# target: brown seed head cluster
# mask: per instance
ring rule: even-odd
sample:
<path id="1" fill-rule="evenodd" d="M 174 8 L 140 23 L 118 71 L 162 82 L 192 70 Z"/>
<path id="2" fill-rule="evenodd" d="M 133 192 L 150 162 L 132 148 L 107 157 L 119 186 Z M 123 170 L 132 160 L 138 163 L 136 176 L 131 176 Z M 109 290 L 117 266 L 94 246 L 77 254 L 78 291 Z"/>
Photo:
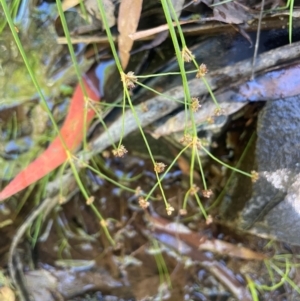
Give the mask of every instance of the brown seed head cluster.
<path id="1" fill-rule="evenodd" d="M 86 201 L 86 204 L 89 205 L 90 205 L 94 202 L 95 198 L 94 196 L 90 196 Z"/>
<path id="2" fill-rule="evenodd" d="M 102 111 L 102 104 L 99 104 L 101 103 L 95 100 L 88 97 L 83 98 L 85 99 L 85 107 L 92 110 L 97 111 L 99 113 L 103 112 Z"/>
<path id="3" fill-rule="evenodd" d="M 102 153 L 102 156 L 106 159 L 110 158 L 110 152 L 108 150 L 104 150 Z"/>
<path id="4" fill-rule="evenodd" d="M 206 225 L 209 225 L 213 223 L 213 217 L 210 215 L 208 215 L 206 221 Z"/>
<path id="5" fill-rule="evenodd" d="M 192 137 L 190 134 L 186 134 L 182 137 L 184 138 L 181 138 L 179 142 L 186 146 L 189 145 L 191 147 L 196 147 L 197 149 L 201 149 L 201 144 L 202 146 L 200 139 L 196 136 Z"/>
<path id="6" fill-rule="evenodd" d="M 207 123 L 210 124 L 214 124 L 215 121 L 213 117 L 211 116 L 209 116 L 206 120 Z"/>
<path id="7" fill-rule="evenodd" d="M 253 170 L 251 172 L 251 179 L 254 184 L 259 178 L 259 176 L 258 172 L 257 172 Z"/>
<path id="8" fill-rule="evenodd" d="M 184 136 L 180 139 L 180 143 L 184 145 L 188 145 L 192 143 L 193 139 L 191 135 L 189 134 L 184 134 Z"/>
<path id="9" fill-rule="evenodd" d="M 199 150 L 201 149 L 202 145 L 201 141 L 196 135 L 193 139 L 192 144 L 192 146 L 198 149 Z"/>
<path id="10" fill-rule="evenodd" d="M 210 198 L 213 194 L 212 190 L 210 189 L 205 189 L 207 190 L 202 190 L 202 193 L 203 197 L 208 198 Z"/>
<path id="11" fill-rule="evenodd" d="M 107 221 L 103 219 L 103 220 L 100 221 L 100 223 L 101 227 L 107 228 L 106 227 L 108 226 L 108 222 Z"/>
<path id="12" fill-rule="evenodd" d="M 135 73 L 131 71 L 126 74 L 124 73 L 121 74 L 121 81 L 124 82 L 125 86 L 130 90 L 132 90 L 135 86 L 136 81 L 137 83 L 137 77 L 133 74 Z"/>
<path id="13" fill-rule="evenodd" d="M 214 114 L 216 116 L 220 116 L 225 114 L 224 109 L 223 109 L 219 107 L 215 109 Z"/>
<path id="14" fill-rule="evenodd" d="M 200 107 L 201 109 L 201 106 L 199 102 L 199 99 L 195 97 L 192 97 L 191 100 L 191 108 L 193 112 L 197 112 Z"/>
<path id="15" fill-rule="evenodd" d="M 167 215 L 172 215 L 172 214 L 175 209 L 169 204 L 168 203 L 166 207 Z"/>
<path id="16" fill-rule="evenodd" d="M 122 157 L 128 152 L 126 148 L 122 145 L 121 145 L 116 149 L 112 150 L 113 155 L 116 157 Z"/>
<path id="17" fill-rule="evenodd" d="M 183 216 L 186 215 L 187 215 L 187 210 L 184 208 L 183 208 L 179 210 L 179 214 Z"/>
<path id="18" fill-rule="evenodd" d="M 205 64 L 201 64 L 198 69 L 198 71 L 196 75 L 196 78 L 201 78 L 205 76 L 208 71 L 208 70 Z"/>
<path id="19" fill-rule="evenodd" d="M 195 57 L 190 50 L 186 47 L 185 46 L 182 50 L 182 58 L 184 62 L 191 62 Z"/>
<path id="20" fill-rule="evenodd" d="M 144 197 L 139 197 L 139 204 L 142 209 L 147 209 L 149 206 L 150 205 L 148 201 L 146 201 Z"/>
<path id="21" fill-rule="evenodd" d="M 166 165 L 165 164 L 160 162 L 156 162 L 154 166 L 154 171 L 157 173 L 162 173 L 165 169 Z"/>
<path id="22" fill-rule="evenodd" d="M 190 189 L 190 195 L 192 195 L 192 196 L 196 194 L 199 190 L 199 187 L 194 184 L 193 184 L 191 188 Z"/>
<path id="23" fill-rule="evenodd" d="M 59 204 L 64 204 L 66 201 L 66 197 L 62 196 L 59 196 L 59 202 L 58 200 Z"/>

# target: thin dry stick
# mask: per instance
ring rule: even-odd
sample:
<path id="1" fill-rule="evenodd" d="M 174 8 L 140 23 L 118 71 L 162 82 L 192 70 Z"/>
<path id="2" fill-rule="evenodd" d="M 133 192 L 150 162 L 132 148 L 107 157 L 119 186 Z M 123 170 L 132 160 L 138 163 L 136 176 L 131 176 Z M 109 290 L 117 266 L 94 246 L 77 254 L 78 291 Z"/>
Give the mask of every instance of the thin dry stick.
<path id="1" fill-rule="evenodd" d="M 157 27 L 145 30 L 139 31 L 129 35 L 130 38 L 135 41 L 135 40 L 139 40 L 144 39 L 148 37 L 161 32 L 169 29 L 168 24 L 162 24 L 164 25 L 157 26 Z M 190 20 L 186 21 L 181 21 L 178 23 L 182 25 L 187 24 L 194 23 L 197 21 L 193 20 Z M 176 26 L 176 22 L 173 22 L 172 25 L 175 26 Z"/>
<path id="2" fill-rule="evenodd" d="M 257 34 L 255 46 L 254 55 L 253 54 L 252 69 L 251 80 L 255 79 L 254 78 L 254 68 L 256 60 L 256 59 L 258 52 L 259 42 L 260 42 L 261 24 L 263 15 L 263 11 L 265 2 L 265 0 L 262 0 L 261 4 L 261 8 L 259 17 L 258 21 Z"/>
<path id="3" fill-rule="evenodd" d="M 107 36 L 77 36 L 79 37 L 74 36 L 76 37 L 71 37 L 70 39 L 72 43 L 72 44 L 76 44 L 83 43 L 87 44 L 95 42 L 96 43 L 109 43 L 108 40 Z M 67 38 L 65 37 L 58 37 L 56 40 L 58 44 L 67 44 Z M 117 41 L 117 36 L 113 36 L 113 40 L 116 41 Z"/>

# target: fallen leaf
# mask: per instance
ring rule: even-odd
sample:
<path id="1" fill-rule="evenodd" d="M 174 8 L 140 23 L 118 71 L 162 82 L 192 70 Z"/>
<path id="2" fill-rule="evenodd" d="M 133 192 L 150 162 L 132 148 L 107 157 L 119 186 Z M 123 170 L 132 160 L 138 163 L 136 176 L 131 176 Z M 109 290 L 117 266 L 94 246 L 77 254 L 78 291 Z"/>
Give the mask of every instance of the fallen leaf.
<path id="1" fill-rule="evenodd" d="M 261 253 L 253 251 L 251 249 L 230 243 L 220 240 L 216 239 L 212 239 L 210 240 L 206 240 L 202 243 L 200 243 L 199 250 L 206 251 L 210 251 L 224 256 L 228 256 L 233 257 L 249 260 L 262 260 L 267 259 L 267 256 Z"/>
<path id="2" fill-rule="evenodd" d="M 118 41 L 118 46 L 122 67 L 125 69 L 128 64 L 130 56 L 130 51 L 133 45 L 133 40 L 128 35 L 135 33 L 138 26 L 142 8 L 142 0 L 122 0 L 119 8 L 118 25 L 119 36 Z"/>
<path id="3" fill-rule="evenodd" d="M 59 136 L 58 135 L 45 151 L 36 159 L 32 162 L 11 181 L 0 193 L 0 202 L 13 195 L 39 180 L 46 175 L 62 164 L 67 160 L 67 152 Z M 84 94 L 79 84 L 78 83 L 71 100 L 69 110 L 67 116 L 61 129 L 60 134 L 64 141 L 65 145 L 70 151 L 74 151 L 80 144 L 83 138 L 84 121 L 88 127 L 95 114 L 94 110 L 88 110 L 86 122 L 84 119 L 84 113 L 83 111 L 85 103 L 84 98 Z M 97 101 L 100 97 L 87 81 L 83 77 L 83 81 L 87 95 L 92 100 Z"/>
<path id="4" fill-rule="evenodd" d="M 52 301 L 59 300 L 63 300 L 62 296 L 58 290 L 59 282 L 57 278 L 49 271 L 41 269 L 39 270 L 34 270 L 30 271 L 25 274 L 26 284 L 26 288 L 34 300 Z M 54 298 L 55 295 L 58 298 Z"/>
<path id="5" fill-rule="evenodd" d="M 194 261 L 197 261 L 229 289 L 235 296 L 239 300 L 248 301 L 252 300 L 248 290 L 242 283 L 237 280 L 233 272 L 229 269 L 225 265 L 221 264 L 206 252 L 202 252 L 198 250 L 199 241 L 200 235 L 194 232 L 186 233 L 188 229 L 181 229 L 183 225 L 168 227 L 169 221 L 157 216 L 153 216 L 148 216 L 148 218 L 154 228 L 152 233 L 155 238 L 156 239 L 165 245 L 177 251 L 178 253 L 190 258 Z"/>
<path id="6" fill-rule="evenodd" d="M 154 48 L 158 46 L 166 40 L 169 34 L 169 32 L 167 31 L 163 31 L 159 33 L 153 38 L 150 43 L 145 44 L 131 52 L 131 54 L 134 54 L 144 50 L 146 50 Z"/>
<path id="7" fill-rule="evenodd" d="M 1 301 L 15 301 L 15 296 L 13 291 L 7 286 L 4 286 L 0 288 L 0 297 Z"/>
<path id="8" fill-rule="evenodd" d="M 69 9 L 74 7 L 80 3 L 80 0 L 64 0 L 62 3 L 62 7 L 63 11 L 65 11 Z"/>
<path id="9" fill-rule="evenodd" d="M 129 37 L 133 40 L 135 41 L 136 40 L 144 39 L 155 34 L 156 34 L 160 33 L 169 29 L 169 25 L 168 24 L 164 24 L 150 29 L 140 31 L 129 34 Z M 187 24 L 194 23 L 197 21 L 195 20 L 188 20 L 184 21 L 180 21 L 179 24 L 182 25 Z M 175 26 L 176 26 L 176 22 L 173 22 L 172 25 Z"/>
<path id="10" fill-rule="evenodd" d="M 35 301 L 47 301 L 68 300 L 72 299 L 76 296 L 84 294 L 90 291 L 114 291 L 118 295 L 122 293 L 128 295 L 129 289 L 123 286 L 122 282 L 114 279 L 108 272 L 100 273 L 95 269 L 84 271 L 80 270 L 80 265 L 79 268 L 70 267 L 66 267 L 63 269 L 58 269 L 50 266 L 48 270 L 42 269 L 29 271 L 25 273 L 26 288 Z M 86 298 L 81 300 L 87 300 Z"/>
<path id="11" fill-rule="evenodd" d="M 245 23 L 250 20 L 254 18 L 254 17 L 250 12 L 249 8 L 245 7 L 245 6 L 238 2 L 231 1 L 231 2 L 224 3 L 223 1 L 219 0 L 200 0 L 213 10 L 213 17 L 205 18 L 200 20 L 207 21 L 214 20 L 223 22 L 229 24 L 240 24 Z"/>
<path id="12" fill-rule="evenodd" d="M 174 236 L 174 240 L 178 245 L 178 241 L 182 242 L 187 246 L 191 247 L 195 250 L 210 251 L 224 256 L 228 256 L 250 260 L 263 260 L 267 258 L 267 256 L 261 253 L 253 251 L 247 248 L 243 247 L 217 239 L 207 239 L 205 236 L 198 233 L 190 230 L 183 225 L 179 223 L 170 223 L 166 220 L 160 217 L 152 216 L 147 218 L 152 222 L 155 233 L 163 233 Z M 170 237 L 168 241 L 171 241 Z"/>

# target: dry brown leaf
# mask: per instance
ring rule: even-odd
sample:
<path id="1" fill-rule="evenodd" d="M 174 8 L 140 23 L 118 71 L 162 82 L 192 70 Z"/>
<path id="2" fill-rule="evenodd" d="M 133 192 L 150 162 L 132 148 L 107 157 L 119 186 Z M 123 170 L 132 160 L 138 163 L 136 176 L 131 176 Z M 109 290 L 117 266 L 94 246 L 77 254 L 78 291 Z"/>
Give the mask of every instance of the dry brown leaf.
<path id="1" fill-rule="evenodd" d="M 254 18 L 253 17 L 249 11 L 249 9 L 240 3 L 236 2 L 232 2 L 224 3 L 220 0 L 202 0 L 200 1 L 204 3 L 212 9 L 213 9 L 213 17 L 209 18 L 205 18 L 204 20 L 214 20 L 219 21 L 230 24 L 240 24 L 245 23 L 250 20 Z"/>
<path id="2" fill-rule="evenodd" d="M 202 243 L 200 243 L 199 250 L 205 251 L 209 251 L 220 254 L 225 256 L 229 256 L 234 257 L 250 260 L 263 260 L 267 258 L 267 256 L 261 253 L 253 251 L 250 249 L 233 244 L 223 241 L 217 239 L 213 239 L 211 240 L 207 240 Z"/>
<path id="3" fill-rule="evenodd" d="M 129 37 L 133 40 L 136 40 L 143 39 L 150 36 L 161 32 L 169 29 L 169 28 L 168 24 L 164 24 L 150 29 L 140 31 L 130 34 L 129 33 Z M 195 20 L 189 20 L 185 21 L 180 21 L 179 24 L 181 25 L 185 24 L 194 23 L 197 21 Z M 176 26 L 176 22 L 173 22 L 172 25 L 175 26 Z"/>
<path id="4" fill-rule="evenodd" d="M 263 260 L 267 258 L 267 256 L 261 253 L 253 251 L 247 248 L 238 246 L 227 242 L 216 239 L 208 239 L 204 236 L 196 232 L 192 231 L 180 223 L 170 223 L 166 220 L 160 217 L 154 217 L 153 216 L 149 217 L 154 228 L 159 229 L 160 231 L 170 235 L 174 235 L 177 241 L 181 241 L 188 246 L 193 248 L 194 250 L 209 251 L 225 256 L 235 257 L 250 260 Z"/>
<path id="5" fill-rule="evenodd" d="M 65 11 L 78 5 L 82 1 L 84 4 L 88 13 L 94 17 L 96 19 L 101 21 L 101 16 L 98 5 L 97 0 L 64 0 L 62 4 L 63 11 Z M 114 13 L 115 9 L 115 5 L 113 0 L 102 0 L 102 4 L 103 4 L 106 15 L 107 21 L 110 28 L 116 24 L 116 19 Z"/>
<path id="6" fill-rule="evenodd" d="M 0 300 L 3 301 L 15 301 L 15 295 L 13 291 L 7 286 L 4 286 L 0 288 Z"/>
<path id="7" fill-rule="evenodd" d="M 142 0 L 122 0 L 120 6 L 119 10 L 118 25 L 118 30 L 120 34 L 118 40 L 118 45 L 122 67 L 125 69 L 129 61 L 130 55 L 130 51 L 133 45 L 133 40 L 128 35 L 135 33 L 138 25 L 141 13 L 142 7 Z"/>
<path id="8" fill-rule="evenodd" d="M 250 301 L 252 299 L 246 287 L 238 281 L 232 271 L 225 266 L 221 264 L 205 252 L 199 252 L 198 248 L 200 236 L 196 232 L 192 232 L 183 225 L 179 223 L 175 224 L 175 226 L 170 227 L 170 223 L 166 220 L 157 216 L 148 216 L 148 218 L 154 228 L 154 236 L 157 240 L 174 249 L 181 254 L 187 256 L 193 260 L 199 262 L 204 267 L 221 282 L 234 294 L 237 300 Z"/>
<path id="9" fill-rule="evenodd" d="M 80 0 L 64 0 L 62 3 L 62 7 L 63 11 L 65 11 L 73 7 L 74 7 L 80 3 Z"/>
<path id="10" fill-rule="evenodd" d="M 25 274 L 26 286 L 28 291 L 34 300 L 51 301 L 55 301 L 54 295 L 59 296 L 60 285 L 62 285 L 62 281 L 59 282 L 57 278 L 53 274 L 54 268 L 52 272 L 41 269 L 37 270 L 30 271 Z M 73 286 L 76 287 L 76 285 Z M 64 291 L 67 292 L 67 290 Z"/>

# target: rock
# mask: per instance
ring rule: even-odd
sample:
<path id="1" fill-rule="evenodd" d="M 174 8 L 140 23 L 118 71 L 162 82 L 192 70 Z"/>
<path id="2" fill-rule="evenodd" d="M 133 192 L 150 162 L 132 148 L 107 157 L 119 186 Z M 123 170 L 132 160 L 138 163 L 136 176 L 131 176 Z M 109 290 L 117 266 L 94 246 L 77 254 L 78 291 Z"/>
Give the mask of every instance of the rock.
<path id="1" fill-rule="evenodd" d="M 255 165 L 259 175 L 259 179 L 256 183 L 252 184 L 250 179 L 238 175 L 225 200 L 222 210 L 224 218 L 236 221 L 239 228 L 248 230 L 257 235 L 287 242 L 296 245 L 300 245 L 299 235 L 300 229 L 300 133 L 300 96 L 266 102 L 267 103 L 259 116 L 257 132 L 257 139 L 255 153 L 249 154 L 244 163 L 243 169 L 252 170 Z"/>

